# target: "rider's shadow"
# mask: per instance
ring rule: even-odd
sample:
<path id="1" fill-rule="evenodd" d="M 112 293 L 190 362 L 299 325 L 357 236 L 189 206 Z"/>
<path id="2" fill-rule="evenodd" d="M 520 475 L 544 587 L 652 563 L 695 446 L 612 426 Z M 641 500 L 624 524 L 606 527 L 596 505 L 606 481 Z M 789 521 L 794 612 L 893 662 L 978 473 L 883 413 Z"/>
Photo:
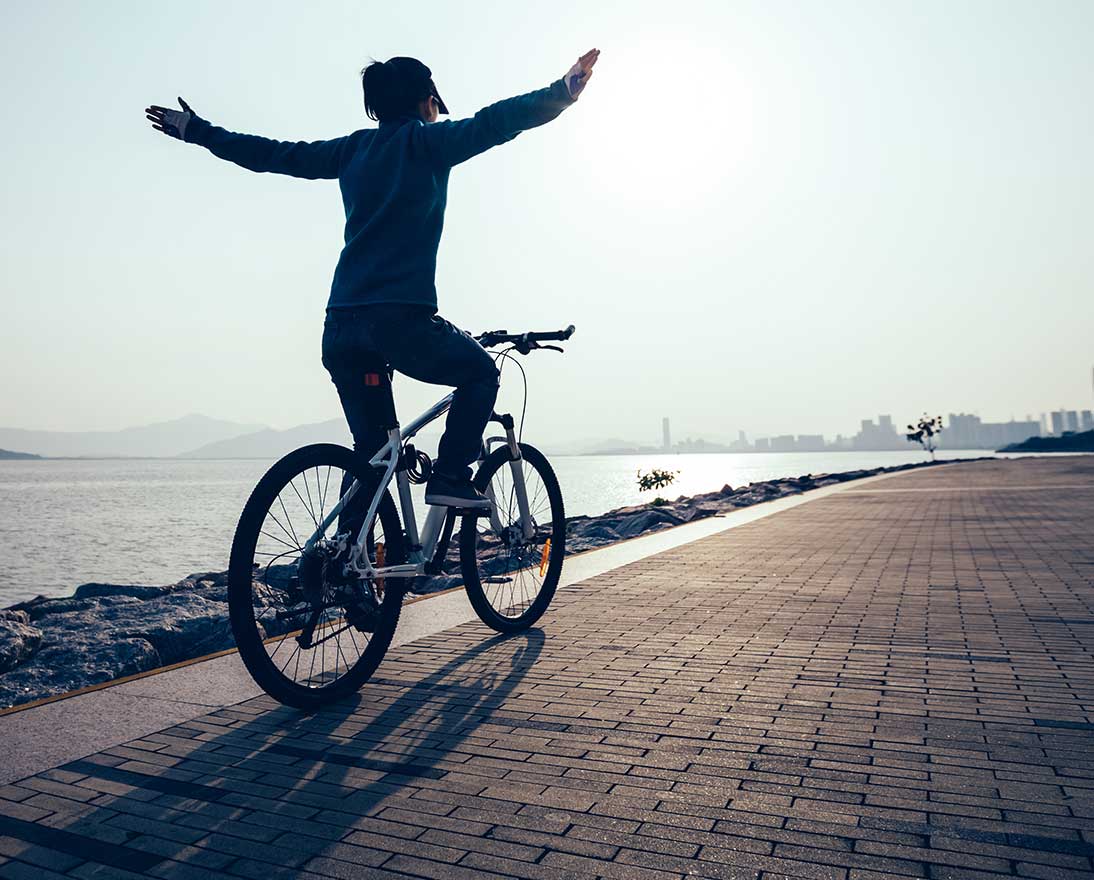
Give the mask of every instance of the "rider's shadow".
<path id="1" fill-rule="evenodd" d="M 380 863 L 389 853 L 430 846 L 399 839 L 417 836 L 431 816 L 451 813 L 455 801 L 472 794 L 465 775 L 446 784 L 446 772 L 471 763 L 483 789 L 507 772 L 491 763 L 489 742 L 503 730 L 470 740 L 485 726 L 513 727 L 528 715 L 495 711 L 511 698 L 543 650 L 544 633 L 536 628 L 518 635 L 494 637 L 469 648 L 438 668 L 431 665 L 444 657 L 441 640 L 436 650 L 421 643 L 390 656 L 358 694 L 310 714 L 281 707 L 252 712 L 267 699 L 260 698 L 213 715 L 242 717 L 231 729 L 180 748 L 181 761 L 168 772 L 191 777 L 195 790 L 211 788 L 226 792 L 212 803 L 202 803 L 200 795 L 183 803 L 177 798 L 157 798 L 166 809 L 159 819 L 208 831 L 211 838 L 191 841 L 196 845 L 243 857 L 251 871 L 259 872 L 263 861 L 297 869 L 315 857 L 337 858 L 361 865 Z M 367 816 L 407 807 L 418 816 L 418 828 Z M 167 879 L 182 866 L 158 865 L 156 874 Z M 185 862 L 191 850 L 180 845 L 177 853 L 160 852 Z"/>

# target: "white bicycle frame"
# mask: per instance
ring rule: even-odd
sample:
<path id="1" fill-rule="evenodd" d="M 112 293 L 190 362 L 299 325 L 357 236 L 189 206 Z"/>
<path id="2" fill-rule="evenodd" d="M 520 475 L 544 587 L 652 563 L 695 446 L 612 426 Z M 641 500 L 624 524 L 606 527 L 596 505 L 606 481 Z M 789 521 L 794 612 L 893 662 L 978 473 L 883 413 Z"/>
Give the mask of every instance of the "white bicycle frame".
<path id="1" fill-rule="evenodd" d="M 420 538 L 406 469 L 398 467 L 403 445 L 428 425 L 447 412 L 454 398 L 451 392 L 403 429 L 397 425 L 388 432 L 388 440 L 369 462 L 370 467 L 384 471 L 369 507 L 347 567 L 369 578 L 410 578 L 427 574 L 426 567 L 433 558 L 444 522 L 451 509 L 443 506 L 430 506 Z M 409 552 L 409 563 L 374 567 L 366 549 L 367 538 L 381 500 L 393 477 L 396 482 L 399 501 Z M 511 417 L 501 416 L 501 420 L 506 432 L 506 437 L 490 437 L 484 441 L 480 454 L 480 463 L 489 452 L 491 443 L 506 443 L 510 453 L 510 465 L 519 514 L 519 526 L 525 541 L 534 536 L 536 525 L 531 516 L 520 450 Z M 361 488 L 360 480 L 355 480 L 304 544 L 304 552 L 310 551 Z M 488 484 L 484 492 L 491 502 L 489 517 L 491 527 L 499 536 L 505 528 L 500 520 L 492 484 Z"/>

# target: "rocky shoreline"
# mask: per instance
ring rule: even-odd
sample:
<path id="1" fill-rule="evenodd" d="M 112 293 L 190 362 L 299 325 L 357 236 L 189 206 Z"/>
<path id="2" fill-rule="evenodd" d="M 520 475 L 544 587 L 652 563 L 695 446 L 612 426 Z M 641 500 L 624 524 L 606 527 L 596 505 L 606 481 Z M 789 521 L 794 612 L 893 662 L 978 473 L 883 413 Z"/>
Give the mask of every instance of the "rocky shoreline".
<path id="1" fill-rule="evenodd" d="M 17 705 L 231 648 L 233 640 L 228 619 L 226 572 L 195 573 L 171 585 L 156 586 L 89 583 L 78 587 L 71 597 L 58 598 L 37 597 L 0 611 L 0 708 Z M 579 552 L 812 489 L 878 474 L 930 466 L 932 462 L 761 481 L 736 489 L 727 485 L 719 491 L 616 509 L 597 516 L 578 516 L 567 519 L 567 553 Z M 431 579 L 420 591 L 433 592 L 461 585 L 458 574 Z"/>

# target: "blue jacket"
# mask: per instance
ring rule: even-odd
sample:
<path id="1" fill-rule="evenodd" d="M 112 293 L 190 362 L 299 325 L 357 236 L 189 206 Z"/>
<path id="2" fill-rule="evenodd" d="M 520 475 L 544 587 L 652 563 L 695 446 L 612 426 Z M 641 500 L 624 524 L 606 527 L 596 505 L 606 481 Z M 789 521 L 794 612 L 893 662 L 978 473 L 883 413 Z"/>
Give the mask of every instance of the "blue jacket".
<path id="1" fill-rule="evenodd" d="M 257 172 L 272 172 L 310 179 L 338 179 L 346 212 L 345 241 L 335 272 L 327 308 L 335 309 L 382 303 L 422 304 L 436 308 L 435 267 L 443 223 L 450 168 L 516 136 L 519 132 L 553 121 L 572 101 L 561 78 L 549 87 L 492 104 L 468 119 L 427 124 L 415 117 L 400 118 L 332 140 L 309 142 L 285 142 L 228 131 L 198 117 L 192 118 L 185 131 L 186 140 L 206 147 L 215 155 Z"/>

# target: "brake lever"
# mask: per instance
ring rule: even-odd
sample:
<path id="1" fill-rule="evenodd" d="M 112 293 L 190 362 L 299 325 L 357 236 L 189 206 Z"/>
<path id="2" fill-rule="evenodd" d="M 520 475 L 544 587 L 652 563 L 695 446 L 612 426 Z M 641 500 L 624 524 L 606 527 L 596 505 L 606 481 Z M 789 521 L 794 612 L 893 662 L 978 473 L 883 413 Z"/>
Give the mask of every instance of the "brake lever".
<path id="1" fill-rule="evenodd" d="M 564 353 L 564 349 L 560 346 L 540 344 L 536 346 L 541 349 L 548 349 L 556 351 L 560 353 Z"/>

